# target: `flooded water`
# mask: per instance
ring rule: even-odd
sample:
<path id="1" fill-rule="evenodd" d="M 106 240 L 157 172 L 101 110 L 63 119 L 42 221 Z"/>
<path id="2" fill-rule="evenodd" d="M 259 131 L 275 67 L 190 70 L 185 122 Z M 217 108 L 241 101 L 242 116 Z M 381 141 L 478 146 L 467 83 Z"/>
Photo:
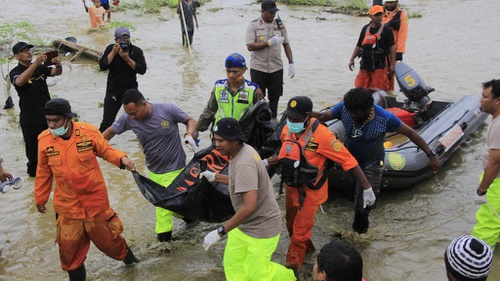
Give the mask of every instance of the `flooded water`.
<path id="1" fill-rule="evenodd" d="M 475 220 L 474 215 L 477 209 L 472 198 L 481 169 L 479 154 L 485 138 L 483 128 L 444 165 L 442 173 L 412 188 L 396 192 L 383 192 L 376 210 L 372 212 L 371 229 L 366 235 L 353 234 L 350 228 L 352 220 L 352 203 L 342 198 L 329 200 L 323 207 L 324 212 L 317 215 L 313 238 L 318 248 L 340 233 L 358 248 L 364 259 L 364 275 L 367 280 L 445 280 L 443 253 L 449 242 L 458 235 L 470 233 Z M 139 89 L 153 102 L 174 102 L 196 119 L 208 99 L 213 83 L 224 76 L 223 59 L 232 52 L 239 52 L 250 59 L 243 39 L 248 22 L 259 16 L 260 6 L 249 0 L 213 0 L 197 10 L 200 28 L 196 30 L 192 54 L 181 46 L 180 24 L 174 10 L 164 9 L 161 17 L 141 14 L 138 10 L 114 13 L 111 20 L 131 22 L 136 30 L 131 32 L 134 42 L 144 50 L 148 64 L 148 72 L 139 78 Z M 422 14 L 421 18 L 411 19 L 405 62 L 415 68 L 429 85 L 437 89 L 431 95 L 434 100 L 455 101 L 466 95 L 481 95 L 481 82 L 500 77 L 499 37 L 500 23 L 494 20 L 500 12 L 497 0 L 444 0 L 430 1 L 409 0 L 400 2 L 410 11 Z M 224 244 L 220 243 L 205 252 L 202 246 L 203 236 L 217 226 L 204 223 L 188 226 L 181 221 L 175 220 L 173 252 L 164 251 L 156 242 L 154 231 L 154 207 L 141 195 L 130 174 L 102 161 L 102 168 L 107 181 L 112 206 L 119 214 L 125 226 L 124 235 L 142 263 L 132 268 L 125 268 L 122 263 L 109 259 L 92 246 L 86 261 L 89 280 L 223 280 L 222 259 Z M 356 73 L 348 71 L 348 61 L 361 28 L 369 19 L 326 13 L 319 7 L 279 6 L 281 16 L 288 28 L 297 74 L 293 80 L 285 78 L 285 91 L 279 110 L 284 110 L 288 98 L 297 95 L 309 95 L 318 109 L 336 103 L 353 84 Z M 33 179 L 25 178 L 24 187 L 0 196 L 0 280 L 67 280 L 67 274 L 60 269 L 55 238 L 53 207 L 48 203 L 49 212 L 43 216 L 36 211 L 33 195 Z M 112 42 L 113 30 L 88 33 L 89 21 L 80 1 L 26 0 L 21 6 L 16 2 L 5 2 L 0 13 L 0 22 L 31 20 L 41 35 L 56 39 L 74 36 L 82 44 L 101 51 Z M 99 72 L 97 63 L 84 59 L 69 62 L 66 56 L 63 75 L 50 80 L 52 95 L 68 99 L 83 121 L 99 125 L 103 110 L 99 105 L 104 97 L 107 72 Z M 4 165 L 15 175 L 26 177 L 24 147 L 18 121 L 17 93 L 12 89 L 16 109 L 1 112 L 0 123 L 1 144 L 0 155 L 5 161 Z M 129 133 L 113 138 L 111 144 L 128 153 L 136 163 L 140 172 L 145 173 L 144 157 L 133 134 Z M 274 259 L 283 264 L 288 244 L 288 236 L 284 231 Z M 500 254 L 497 250 L 490 280 L 500 280 Z M 310 269 L 314 256 L 307 256 L 305 269 Z M 203 133 L 201 145 L 208 146 L 208 133 Z M 279 203 L 283 208 L 285 198 L 279 198 Z"/>

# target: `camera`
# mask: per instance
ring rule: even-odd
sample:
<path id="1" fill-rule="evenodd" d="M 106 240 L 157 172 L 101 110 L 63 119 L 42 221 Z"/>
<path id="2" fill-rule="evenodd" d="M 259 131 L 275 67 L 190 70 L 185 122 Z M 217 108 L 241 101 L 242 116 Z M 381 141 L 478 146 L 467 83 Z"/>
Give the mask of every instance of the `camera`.
<path id="1" fill-rule="evenodd" d="M 120 46 L 123 52 L 128 52 L 129 48 L 128 44 L 125 40 L 121 40 L 119 43 Z"/>

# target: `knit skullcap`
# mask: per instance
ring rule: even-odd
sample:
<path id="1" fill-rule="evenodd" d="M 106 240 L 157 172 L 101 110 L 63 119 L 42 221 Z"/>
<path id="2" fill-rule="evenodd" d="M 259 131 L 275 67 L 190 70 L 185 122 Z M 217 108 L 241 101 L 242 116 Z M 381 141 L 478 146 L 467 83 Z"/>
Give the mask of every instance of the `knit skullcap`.
<path id="1" fill-rule="evenodd" d="M 462 276 L 473 280 L 487 277 L 492 266 L 493 252 L 489 245 L 477 238 L 467 235 L 462 235 L 451 242 L 445 253 L 445 261 L 448 267 L 452 269 L 456 273 Z"/>

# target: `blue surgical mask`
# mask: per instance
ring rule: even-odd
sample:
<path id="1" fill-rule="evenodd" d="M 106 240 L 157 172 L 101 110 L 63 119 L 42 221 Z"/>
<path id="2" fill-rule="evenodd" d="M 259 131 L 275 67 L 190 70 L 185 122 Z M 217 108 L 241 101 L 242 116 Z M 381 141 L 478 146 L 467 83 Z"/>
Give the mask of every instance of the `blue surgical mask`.
<path id="1" fill-rule="evenodd" d="M 290 122 L 287 118 L 287 125 L 291 133 L 298 133 L 302 132 L 305 128 L 304 127 L 304 122 L 300 122 L 298 123 Z"/>
<path id="2" fill-rule="evenodd" d="M 65 127 L 65 126 L 67 123 L 68 118 L 66 118 L 64 123 L 63 126 L 60 127 L 55 129 L 50 129 L 51 133 L 57 136 L 62 136 L 66 134 L 68 130 L 69 127 Z"/>

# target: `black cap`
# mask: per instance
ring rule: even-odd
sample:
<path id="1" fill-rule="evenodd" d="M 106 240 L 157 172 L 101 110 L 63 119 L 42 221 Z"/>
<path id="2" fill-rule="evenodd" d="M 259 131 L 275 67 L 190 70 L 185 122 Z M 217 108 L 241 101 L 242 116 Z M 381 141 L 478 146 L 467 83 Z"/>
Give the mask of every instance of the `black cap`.
<path id="1" fill-rule="evenodd" d="M 230 140 L 240 139 L 240 140 L 244 142 L 248 139 L 243 135 L 241 131 L 239 122 L 235 119 L 231 118 L 222 118 L 217 123 L 213 129 L 213 133 L 218 135 L 225 139 Z"/>
<path id="2" fill-rule="evenodd" d="M 13 54 L 17 54 L 26 48 L 32 48 L 35 46 L 26 43 L 24 42 L 19 42 L 15 44 L 12 49 L 13 53 Z"/>
<path id="3" fill-rule="evenodd" d="M 42 108 L 38 109 L 38 111 L 46 115 L 63 115 L 71 117 L 77 117 L 77 115 L 71 111 L 71 107 L 69 103 L 66 99 L 60 98 L 54 98 L 54 99 L 47 101 L 44 108 Z"/>
<path id="4" fill-rule="evenodd" d="M 276 5 L 275 1 L 269 0 L 264 0 L 261 5 L 261 10 L 263 11 L 267 11 L 271 13 L 275 13 L 280 10 L 276 7 Z"/>
<path id="5" fill-rule="evenodd" d="M 286 110 L 281 114 L 283 114 L 293 119 L 300 119 L 304 118 L 311 113 L 313 108 L 313 104 L 310 98 L 306 96 L 298 96 L 291 98 L 288 102 Z"/>

